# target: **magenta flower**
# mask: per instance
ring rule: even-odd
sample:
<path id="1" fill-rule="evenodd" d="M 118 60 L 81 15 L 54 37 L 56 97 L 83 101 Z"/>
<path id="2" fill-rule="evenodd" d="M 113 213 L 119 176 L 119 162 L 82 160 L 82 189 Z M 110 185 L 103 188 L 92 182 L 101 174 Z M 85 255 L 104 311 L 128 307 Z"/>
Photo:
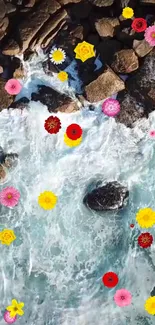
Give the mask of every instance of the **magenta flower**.
<path id="1" fill-rule="evenodd" d="M 10 312 L 9 311 L 5 311 L 4 315 L 3 316 L 4 319 L 6 323 L 11 324 L 12 324 L 17 320 L 17 316 L 11 317 L 10 316 Z"/>
<path id="2" fill-rule="evenodd" d="M 155 25 L 151 26 L 150 26 L 145 30 L 145 34 L 144 37 L 145 35 L 145 39 L 149 44 L 151 46 L 155 46 Z"/>
<path id="3" fill-rule="evenodd" d="M 104 114 L 110 117 L 112 117 L 116 115 L 120 112 L 120 106 L 119 102 L 115 99 L 111 99 L 113 98 L 109 99 L 106 99 L 102 105 L 102 110 Z"/>
<path id="4" fill-rule="evenodd" d="M 117 290 L 114 296 L 114 300 L 117 306 L 118 305 L 120 307 L 124 307 L 130 305 L 131 303 L 132 297 L 131 293 L 127 290 L 123 288 L 124 289 Z"/>
<path id="5" fill-rule="evenodd" d="M 7 187 L 1 191 L 0 194 L 0 204 L 1 204 L 7 207 L 13 207 L 17 205 L 20 197 L 20 194 L 18 190 L 13 187 Z"/>
<path id="6" fill-rule="evenodd" d="M 150 137 L 155 138 L 155 130 L 151 130 L 149 133 Z"/>
<path id="7" fill-rule="evenodd" d="M 10 79 L 6 82 L 5 86 L 5 90 L 11 95 L 15 95 L 19 94 L 22 88 L 22 86 L 20 82 L 16 79 Z"/>

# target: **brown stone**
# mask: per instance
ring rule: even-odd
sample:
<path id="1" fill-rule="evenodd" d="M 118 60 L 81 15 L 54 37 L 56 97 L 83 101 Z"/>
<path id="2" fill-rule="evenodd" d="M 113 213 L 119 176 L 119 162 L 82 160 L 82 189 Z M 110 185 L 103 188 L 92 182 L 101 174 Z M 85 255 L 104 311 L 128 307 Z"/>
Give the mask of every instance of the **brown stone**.
<path id="1" fill-rule="evenodd" d="M 62 21 L 56 28 L 56 29 L 47 35 L 44 39 L 41 46 L 42 48 L 46 48 L 55 37 L 58 33 L 60 29 L 61 30 L 65 25 L 65 21 Z"/>
<path id="2" fill-rule="evenodd" d="M 5 89 L 4 86 L 5 88 L 6 81 L 1 78 L 0 79 L 0 111 L 9 107 L 13 101 L 13 96 L 8 94 Z"/>
<path id="3" fill-rule="evenodd" d="M 13 78 L 18 79 L 22 79 L 25 75 L 24 69 L 22 65 L 20 67 L 15 70 L 13 74 Z"/>
<path id="4" fill-rule="evenodd" d="M 3 47 L 2 53 L 6 55 L 11 55 L 9 56 L 17 55 L 20 51 L 19 45 L 17 43 L 14 39 L 9 39 L 5 44 Z"/>
<path id="5" fill-rule="evenodd" d="M 83 26 L 77 26 L 75 29 L 70 32 L 71 37 L 74 37 L 72 38 L 83 40 L 84 36 L 83 35 L 84 30 Z"/>
<path id="6" fill-rule="evenodd" d="M 138 58 L 135 53 L 132 49 L 125 49 L 120 51 L 115 54 L 114 61 L 111 66 L 114 71 L 118 73 L 129 73 L 138 69 L 139 65 L 139 63 Z"/>
<path id="7" fill-rule="evenodd" d="M 58 0 L 58 1 L 62 6 L 70 3 L 77 3 L 81 1 L 84 1 L 82 0 Z"/>
<path id="8" fill-rule="evenodd" d="M 6 172 L 3 166 L 4 165 L 0 165 L 0 183 L 4 181 L 6 177 Z"/>
<path id="9" fill-rule="evenodd" d="M 4 67 L 0 66 L 0 74 L 4 73 L 3 72 L 3 68 Z"/>
<path id="10" fill-rule="evenodd" d="M 103 18 L 99 20 L 95 23 L 95 26 L 98 33 L 101 37 L 109 37 L 107 36 L 113 37 L 114 35 L 115 28 L 114 30 L 114 28 L 119 25 L 119 20 L 116 18 Z"/>
<path id="11" fill-rule="evenodd" d="M 155 86 L 153 87 L 152 87 L 148 93 L 148 96 L 155 101 Z"/>
<path id="12" fill-rule="evenodd" d="M 6 11 L 6 6 L 3 0 L 0 0 L 0 20 L 5 17 Z"/>
<path id="13" fill-rule="evenodd" d="M 0 25 L 0 39 L 2 39 L 6 34 L 6 30 L 9 24 L 9 20 L 8 17 L 6 17 L 2 19 Z"/>
<path id="14" fill-rule="evenodd" d="M 34 6 L 36 1 L 37 0 L 29 0 L 27 4 L 26 3 L 25 7 L 30 7 L 30 8 Z"/>
<path id="15" fill-rule="evenodd" d="M 155 4 L 155 0 L 140 0 L 140 3 L 143 4 Z"/>
<path id="16" fill-rule="evenodd" d="M 125 88 L 125 85 L 123 81 L 108 67 L 107 68 L 96 80 L 95 80 L 85 87 L 85 95 L 87 100 L 92 103 L 100 101 L 117 93 Z"/>
<path id="17" fill-rule="evenodd" d="M 145 38 L 144 40 L 138 41 L 139 40 L 134 40 L 133 44 L 133 48 L 138 56 L 140 57 L 144 57 L 145 56 L 149 53 L 150 53 L 153 48 L 153 47 L 150 46 L 148 42 L 145 41 Z"/>
<path id="18" fill-rule="evenodd" d="M 10 3 L 6 3 L 6 13 L 9 14 L 16 11 L 16 7 L 14 5 Z"/>
<path id="19" fill-rule="evenodd" d="M 100 7 L 104 7 L 111 6 L 114 2 L 114 0 L 91 0 L 91 3 L 95 5 Z"/>

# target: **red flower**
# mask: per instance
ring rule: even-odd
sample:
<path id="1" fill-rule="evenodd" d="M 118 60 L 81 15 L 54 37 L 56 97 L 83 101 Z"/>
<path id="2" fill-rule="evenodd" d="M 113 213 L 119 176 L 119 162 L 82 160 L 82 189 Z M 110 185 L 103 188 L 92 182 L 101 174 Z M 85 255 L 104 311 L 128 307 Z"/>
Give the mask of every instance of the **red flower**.
<path id="1" fill-rule="evenodd" d="M 66 133 L 68 137 L 69 138 L 73 140 L 75 140 L 79 139 L 82 135 L 82 131 L 81 127 L 77 124 L 72 124 L 68 126 L 66 130 Z"/>
<path id="2" fill-rule="evenodd" d="M 58 117 L 50 116 L 46 121 L 45 119 L 45 123 L 44 126 L 47 132 L 51 134 L 54 134 L 58 133 L 61 128 L 61 123 L 59 118 Z"/>
<path id="3" fill-rule="evenodd" d="M 115 287 L 118 283 L 119 280 L 117 274 L 113 272 L 108 272 L 104 274 L 102 278 L 102 281 L 105 286 L 109 288 L 111 288 Z"/>
<path id="4" fill-rule="evenodd" d="M 153 241 L 153 236 L 149 233 L 142 233 L 138 238 L 138 242 L 139 246 L 143 247 L 141 248 L 146 248 L 150 247 Z"/>
<path id="5" fill-rule="evenodd" d="M 134 228 L 134 224 L 130 224 L 130 228 Z"/>
<path id="6" fill-rule="evenodd" d="M 133 21 L 131 26 L 133 30 L 136 30 L 134 31 L 141 33 L 139 32 L 144 32 L 146 30 L 147 26 L 147 21 L 145 19 L 141 18 L 135 18 Z"/>

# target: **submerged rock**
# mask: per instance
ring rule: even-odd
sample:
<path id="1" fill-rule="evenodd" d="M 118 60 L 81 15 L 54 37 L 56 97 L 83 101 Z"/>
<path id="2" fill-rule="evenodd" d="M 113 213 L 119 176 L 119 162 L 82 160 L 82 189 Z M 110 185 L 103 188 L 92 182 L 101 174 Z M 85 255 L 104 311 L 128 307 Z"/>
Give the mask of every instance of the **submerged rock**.
<path id="1" fill-rule="evenodd" d="M 128 191 L 127 187 L 126 187 L 115 181 L 114 182 L 110 182 L 105 185 L 101 187 L 99 187 L 93 190 L 89 193 L 87 193 L 83 200 L 83 203 L 88 207 L 93 210 L 97 211 L 116 210 L 123 208 L 127 203 L 129 195 L 129 191 Z"/>
<path id="2" fill-rule="evenodd" d="M 139 65 L 138 57 L 136 56 L 135 52 L 131 49 L 125 49 L 120 51 L 115 54 L 114 62 L 113 62 L 111 67 L 112 67 L 115 72 L 120 73 L 130 73 L 138 69 Z"/>

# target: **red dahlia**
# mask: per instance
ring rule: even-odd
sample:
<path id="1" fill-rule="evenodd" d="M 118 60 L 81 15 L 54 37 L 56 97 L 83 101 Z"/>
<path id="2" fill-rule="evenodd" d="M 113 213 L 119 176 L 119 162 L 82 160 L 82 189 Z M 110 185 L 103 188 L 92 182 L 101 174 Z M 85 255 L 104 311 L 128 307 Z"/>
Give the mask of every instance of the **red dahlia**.
<path id="1" fill-rule="evenodd" d="M 144 32 L 146 30 L 147 26 L 147 21 L 145 19 L 141 18 L 135 18 L 133 21 L 131 26 L 133 30 L 135 30 L 137 32 Z"/>
<path id="2" fill-rule="evenodd" d="M 66 133 L 69 139 L 74 140 L 75 140 L 79 139 L 82 135 L 82 131 L 81 127 L 77 124 L 72 124 L 68 126 L 66 130 Z"/>
<path id="3" fill-rule="evenodd" d="M 139 246 L 143 247 L 141 248 L 146 248 L 150 247 L 153 241 L 153 237 L 150 233 L 146 232 L 148 233 L 142 233 L 138 238 L 138 242 Z"/>
<path id="4" fill-rule="evenodd" d="M 134 224 L 130 224 L 130 228 L 134 228 Z"/>
<path id="5" fill-rule="evenodd" d="M 118 283 L 119 280 L 117 274 L 113 272 L 108 272 L 104 274 L 102 278 L 102 281 L 105 286 L 109 288 L 111 288 L 115 287 Z"/>
<path id="6" fill-rule="evenodd" d="M 61 128 L 61 123 L 59 118 L 58 117 L 50 116 L 49 119 L 48 117 L 46 121 L 45 119 L 45 123 L 44 126 L 47 132 L 51 134 L 55 134 L 58 133 Z"/>

